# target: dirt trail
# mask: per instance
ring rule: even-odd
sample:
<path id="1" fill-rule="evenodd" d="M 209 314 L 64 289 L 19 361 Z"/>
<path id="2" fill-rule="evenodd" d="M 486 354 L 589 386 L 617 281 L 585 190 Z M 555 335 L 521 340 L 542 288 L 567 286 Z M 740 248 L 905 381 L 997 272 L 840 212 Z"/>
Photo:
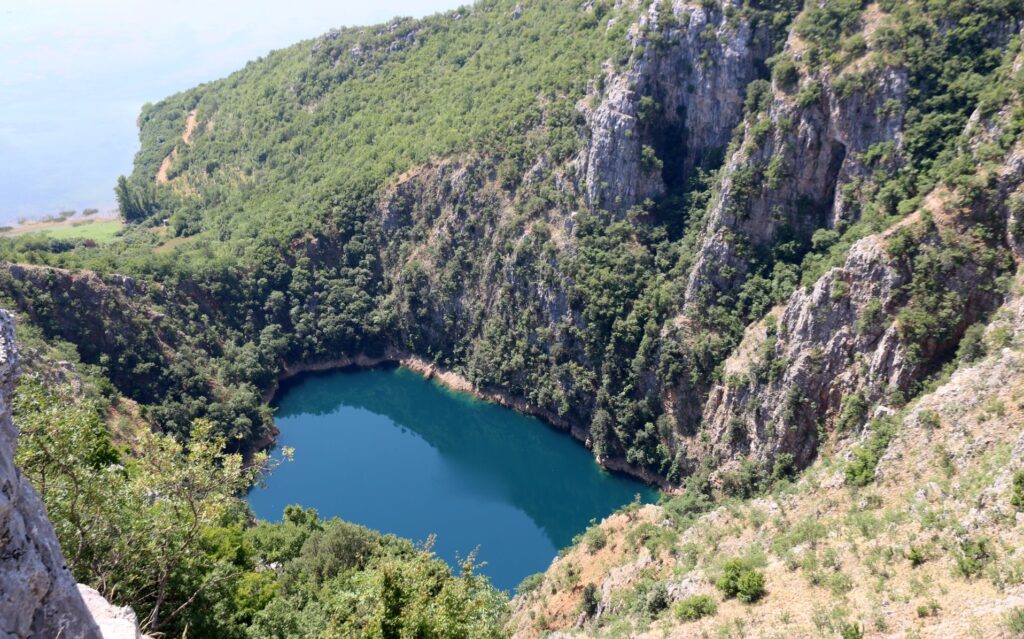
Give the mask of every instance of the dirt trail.
<path id="1" fill-rule="evenodd" d="M 184 131 L 182 135 L 182 140 L 187 144 L 191 145 L 192 141 L 192 136 L 197 125 L 197 113 L 196 109 L 192 109 L 188 114 Z"/>
<path id="2" fill-rule="evenodd" d="M 161 184 L 165 184 L 169 182 L 168 174 L 169 170 L 177 156 L 177 147 L 175 147 L 168 156 L 165 157 L 160 166 L 156 175 L 156 181 Z M 197 126 L 197 111 L 194 109 L 188 113 L 184 130 L 181 137 L 182 141 L 187 145 L 191 145 L 192 141 L 192 136 Z"/>

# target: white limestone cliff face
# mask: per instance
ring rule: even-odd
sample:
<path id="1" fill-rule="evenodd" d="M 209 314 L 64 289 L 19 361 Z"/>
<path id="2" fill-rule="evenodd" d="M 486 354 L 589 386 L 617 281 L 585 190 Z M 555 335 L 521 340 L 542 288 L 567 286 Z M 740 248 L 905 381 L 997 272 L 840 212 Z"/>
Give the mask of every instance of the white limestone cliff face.
<path id="1" fill-rule="evenodd" d="M 771 52 L 766 27 L 755 27 L 745 20 L 728 21 L 725 10 L 743 4 L 735 0 L 725 3 L 726 9 L 670 0 L 670 8 L 653 3 L 631 30 L 631 41 L 641 52 L 626 70 L 617 72 L 611 63 L 606 64 L 603 75 L 591 98 L 601 98 L 596 107 L 591 108 L 587 99 L 580 106 L 588 122 L 587 143 L 574 162 L 580 181 L 579 188 L 590 207 L 622 212 L 647 198 L 657 198 L 666 192 L 666 179 L 682 180 L 694 166 L 705 163 L 706 155 L 722 153 L 742 115 L 746 85 L 758 76 L 758 68 Z M 644 145 L 654 149 L 668 165 L 663 172 L 646 166 L 642 156 Z M 640 104 L 643 97 L 649 101 L 646 109 Z"/>
<path id="2" fill-rule="evenodd" d="M 78 584 L 78 589 L 86 605 L 98 626 L 103 639 L 149 639 L 140 633 L 136 616 L 133 610 L 129 607 L 121 607 L 110 604 L 98 591 L 84 584 Z"/>

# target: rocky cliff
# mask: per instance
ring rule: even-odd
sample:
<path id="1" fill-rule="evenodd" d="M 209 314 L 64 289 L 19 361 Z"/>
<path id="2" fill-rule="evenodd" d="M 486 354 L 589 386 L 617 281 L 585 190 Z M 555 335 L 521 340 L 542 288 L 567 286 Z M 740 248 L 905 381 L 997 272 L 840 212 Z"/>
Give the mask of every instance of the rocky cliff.
<path id="1" fill-rule="evenodd" d="M 1020 29 L 1019 3 L 763 2 L 494 2 L 428 18 L 335 32 L 255 62 L 228 81 L 208 84 L 148 108 L 141 121 L 143 145 L 131 183 L 144 217 L 117 250 L 56 246 L 50 253 L 29 247 L 13 256 L 66 268 L 8 266 L 0 289 L 49 335 L 70 341 L 166 429 L 187 434 L 190 419 L 208 416 L 233 438 L 252 444 L 270 441 L 270 418 L 258 400 L 285 369 L 401 351 L 458 374 L 484 392 L 508 398 L 585 441 L 604 464 L 677 487 L 690 475 L 753 464 L 761 471 L 810 464 L 837 425 L 858 426 L 870 405 L 902 402 L 952 359 L 966 330 L 1000 304 L 1017 249 L 1016 169 L 1012 49 Z M 160 162 L 174 152 L 167 185 L 155 179 Z M 135 269 L 130 279 L 112 274 L 112 263 Z"/>
<path id="2" fill-rule="evenodd" d="M 728 502 L 703 514 L 683 495 L 658 506 L 627 509 L 595 525 L 541 575 L 524 583 L 514 601 L 513 636 L 519 639 L 538 637 L 817 637 L 826 636 L 947 638 L 971 637 L 1018 638 L 1024 613 L 1024 585 L 1018 572 L 1024 561 L 1021 536 L 1024 504 L 1024 442 L 1021 400 L 1024 395 L 1024 313 L 1017 275 L 1014 294 L 985 328 L 981 344 L 988 354 L 964 366 L 903 410 L 883 412 L 896 425 L 865 486 L 851 487 L 848 470 L 874 436 L 870 428 L 833 447 L 806 470 L 797 481 L 756 499 Z M 723 592 L 720 585 L 726 562 L 736 560 L 764 575 L 765 593 L 749 604 Z"/>

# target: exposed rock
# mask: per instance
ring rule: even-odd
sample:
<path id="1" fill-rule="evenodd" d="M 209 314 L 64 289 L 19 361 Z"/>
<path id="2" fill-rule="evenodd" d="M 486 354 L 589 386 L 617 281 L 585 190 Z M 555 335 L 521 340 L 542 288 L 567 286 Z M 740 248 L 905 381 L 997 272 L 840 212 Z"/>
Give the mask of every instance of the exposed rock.
<path id="1" fill-rule="evenodd" d="M 135 612 L 129 607 L 120 607 L 110 604 L 98 591 L 84 584 L 78 584 L 78 588 L 85 603 L 97 624 L 104 639 L 149 639 L 140 633 Z"/>
<path id="2" fill-rule="evenodd" d="M 659 3 L 652 3 L 631 34 L 634 46 L 643 52 L 621 74 L 606 64 L 601 89 L 594 89 L 601 102 L 592 111 L 585 100 L 580 106 L 588 120 L 588 143 L 574 162 L 581 180 L 581 188 L 590 207 L 622 212 L 638 202 L 665 194 L 666 181 L 682 183 L 690 169 L 725 149 L 734 127 L 741 119 L 746 85 L 757 76 L 757 70 L 771 52 L 766 28 L 754 29 L 747 20 L 728 21 L 725 11 L 675 0 L 671 0 L 671 24 L 659 24 Z M 665 165 L 663 171 L 644 165 L 643 148 L 648 145 Z M 651 101 L 642 113 L 641 98 Z M 734 8 L 740 2 L 726 2 Z"/>

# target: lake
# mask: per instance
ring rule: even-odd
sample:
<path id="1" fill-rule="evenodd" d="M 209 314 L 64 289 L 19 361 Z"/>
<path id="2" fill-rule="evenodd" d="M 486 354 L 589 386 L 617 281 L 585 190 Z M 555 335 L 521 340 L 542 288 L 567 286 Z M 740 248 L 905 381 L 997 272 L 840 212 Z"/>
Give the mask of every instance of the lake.
<path id="1" fill-rule="evenodd" d="M 540 421 L 454 391 L 403 368 L 390 367 L 306 375 L 284 384 L 275 401 L 279 445 L 295 448 L 294 459 L 275 468 L 264 487 L 254 488 L 248 500 L 258 517 L 279 521 L 287 504 L 315 507 L 324 518 L 333 516 L 421 542 L 436 533 L 434 551 L 451 564 L 477 549 L 477 560 L 487 563 L 481 570 L 501 589 L 511 590 L 526 576 L 546 569 L 556 554 L 595 519 L 600 519 L 633 500 L 638 493 L 647 502 L 657 499 L 658 492 L 635 480 L 603 471 L 584 446 Z"/>

